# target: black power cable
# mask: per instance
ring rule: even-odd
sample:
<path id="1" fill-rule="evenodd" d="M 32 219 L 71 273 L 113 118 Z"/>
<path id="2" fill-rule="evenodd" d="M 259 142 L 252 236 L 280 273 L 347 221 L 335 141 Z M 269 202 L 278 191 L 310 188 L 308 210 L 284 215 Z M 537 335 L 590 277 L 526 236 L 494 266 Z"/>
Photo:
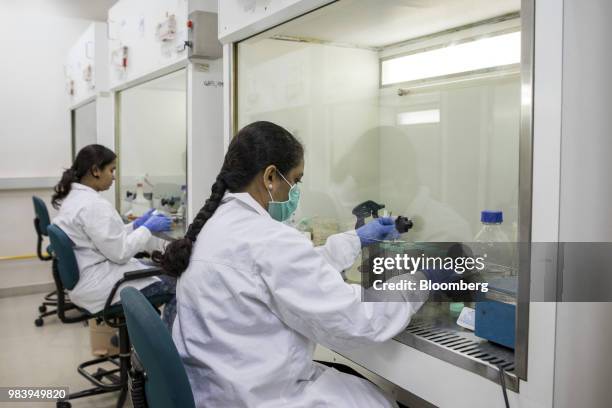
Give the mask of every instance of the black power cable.
<path id="1" fill-rule="evenodd" d="M 505 372 L 504 368 L 500 365 L 498 365 L 499 375 L 500 384 L 502 388 L 503 396 L 505 403 L 505 408 L 510 408 L 507 394 L 507 390 L 505 380 Z"/>

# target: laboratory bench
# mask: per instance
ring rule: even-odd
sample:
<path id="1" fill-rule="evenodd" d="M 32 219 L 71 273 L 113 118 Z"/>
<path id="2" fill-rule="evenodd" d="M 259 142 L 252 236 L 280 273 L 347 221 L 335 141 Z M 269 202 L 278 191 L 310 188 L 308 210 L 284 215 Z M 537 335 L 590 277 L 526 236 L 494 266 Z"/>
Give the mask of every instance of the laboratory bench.
<path id="1" fill-rule="evenodd" d="M 171 231 L 156 232 L 152 234 L 157 237 L 166 241 L 172 241 L 183 238 L 187 230 L 187 226 L 184 220 L 179 221 L 173 221 Z"/>

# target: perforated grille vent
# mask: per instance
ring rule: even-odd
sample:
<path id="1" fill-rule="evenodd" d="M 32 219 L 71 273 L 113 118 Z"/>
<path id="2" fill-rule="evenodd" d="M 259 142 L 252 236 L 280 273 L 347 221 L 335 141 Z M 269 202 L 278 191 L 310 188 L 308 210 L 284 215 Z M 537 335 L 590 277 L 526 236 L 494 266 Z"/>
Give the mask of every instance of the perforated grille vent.
<path id="1" fill-rule="evenodd" d="M 512 373 L 514 369 L 514 360 L 512 351 L 504 349 L 498 346 L 492 345 L 486 341 L 478 340 L 470 333 L 464 333 L 436 328 L 434 325 L 422 323 L 412 323 L 405 331 L 426 340 L 437 344 L 455 352 L 480 361 L 497 367 L 501 367 L 508 373 Z"/>

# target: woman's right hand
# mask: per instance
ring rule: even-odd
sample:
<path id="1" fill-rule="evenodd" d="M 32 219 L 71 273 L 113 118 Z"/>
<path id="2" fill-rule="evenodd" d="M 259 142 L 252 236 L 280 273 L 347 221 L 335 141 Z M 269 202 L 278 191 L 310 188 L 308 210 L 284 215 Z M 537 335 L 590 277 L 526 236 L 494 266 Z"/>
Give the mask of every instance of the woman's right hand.
<path id="1" fill-rule="evenodd" d="M 171 227 L 172 222 L 170 218 L 162 214 L 157 214 L 152 216 L 142 225 L 152 232 L 156 232 L 169 231 Z"/>
<path id="2" fill-rule="evenodd" d="M 153 209 L 148 210 L 145 214 L 133 221 L 134 229 L 135 229 L 143 225 L 152 215 L 155 210 Z"/>

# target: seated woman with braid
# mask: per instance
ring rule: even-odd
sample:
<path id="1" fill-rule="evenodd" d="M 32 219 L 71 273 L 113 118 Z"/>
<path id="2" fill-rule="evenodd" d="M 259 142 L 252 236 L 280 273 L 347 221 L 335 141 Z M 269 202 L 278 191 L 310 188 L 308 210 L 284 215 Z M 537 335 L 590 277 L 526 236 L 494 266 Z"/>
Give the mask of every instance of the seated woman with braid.
<path id="1" fill-rule="evenodd" d="M 245 127 L 232 139 L 210 196 L 191 224 L 185 238 L 171 243 L 163 254 L 162 266 L 170 275 L 179 276 L 177 287 L 177 315 L 172 336 L 185 366 L 198 407 L 395 407 L 393 399 L 368 381 L 313 361 L 313 351 L 317 343 L 338 351 L 375 344 L 388 340 L 405 329 L 423 301 L 409 301 L 407 293 L 397 302 L 361 302 L 361 286 L 344 283 L 340 272 L 350 267 L 359 255 L 362 247 L 398 235 L 391 217 L 378 218 L 354 231 L 332 235 L 324 246 L 316 248 L 304 235 L 284 223 L 296 209 L 300 196 L 299 185 L 304 172 L 303 146 L 286 129 L 269 122 L 255 122 Z"/>
<path id="2" fill-rule="evenodd" d="M 71 301 L 91 313 L 96 313 L 102 310 L 113 287 L 127 271 L 150 268 L 133 257 L 136 253 L 162 249 L 160 240 L 152 236 L 152 232 L 170 230 L 171 220 L 163 215 L 152 215 L 153 209 L 130 224 L 124 224 L 119 214 L 110 202 L 103 198 L 99 193 L 110 188 L 115 178 L 116 154 L 104 146 L 94 144 L 86 146 L 79 151 L 72 166 L 64 172 L 60 181 L 55 187 L 51 203 L 59 212 L 53 223 L 62 229 L 74 243 L 74 250 L 79 268 L 79 281 L 70 294 Z M 165 276 L 145 278 L 127 282 L 123 285 L 135 287 L 148 297 L 156 294 L 175 293 L 175 279 Z M 176 313 L 174 297 L 164 308 L 163 318 L 170 329 Z M 117 291 L 114 302 L 119 302 L 119 291 Z"/>

